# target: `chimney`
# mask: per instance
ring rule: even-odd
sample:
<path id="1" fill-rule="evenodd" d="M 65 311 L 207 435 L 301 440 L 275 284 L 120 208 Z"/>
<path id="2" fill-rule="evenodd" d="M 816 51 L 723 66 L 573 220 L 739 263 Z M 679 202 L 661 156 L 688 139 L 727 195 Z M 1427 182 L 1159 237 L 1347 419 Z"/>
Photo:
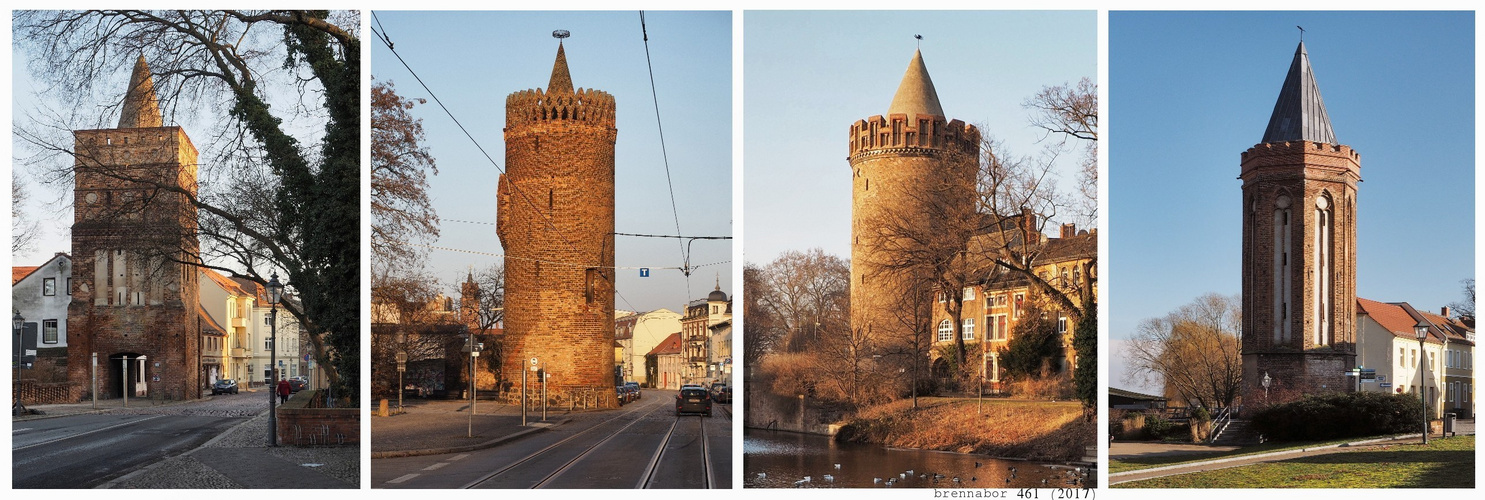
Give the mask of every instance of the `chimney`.
<path id="1" fill-rule="evenodd" d="M 1443 306 L 1441 309 L 1441 315 L 1446 318 L 1450 318 L 1450 308 L 1447 306 Z"/>
<path id="2" fill-rule="evenodd" d="M 1060 231 L 1060 238 L 1067 239 L 1065 238 L 1070 238 L 1076 235 L 1076 231 L 1075 224 L 1071 223 L 1061 224 Z"/>

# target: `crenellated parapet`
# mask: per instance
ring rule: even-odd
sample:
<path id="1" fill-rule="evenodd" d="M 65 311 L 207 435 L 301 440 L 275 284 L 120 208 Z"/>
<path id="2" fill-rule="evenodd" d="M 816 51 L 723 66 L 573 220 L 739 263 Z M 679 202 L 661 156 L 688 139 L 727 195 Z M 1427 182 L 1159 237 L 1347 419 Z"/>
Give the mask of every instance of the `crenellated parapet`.
<path id="1" fill-rule="evenodd" d="M 877 115 L 854 123 L 850 126 L 849 153 L 853 160 L 860 156 L 878 153 L 888 153 L 898 150 L 905 152 L 912 150 L 931 154 L 930 150 L 965 153 L 978 151 L 980 135 L 976 127 L 956 119 L 947 121 L 942 116 L 893 114 L 888 116 Z"/>
<path id="2" fill-rule="evenodd" d="M 615 126 L 615 101 L 612 95 L 600 90 L 580 88 L 573 92 L 548 92 L 541 89 L 527 89 L 510 94 L 507 99 L 507 127 L 558 121 L 567 121 L 611 128 Z"/>
<path id="3" fill-rule="evenodd" d="M 1241 154 L 1241 165 L 1242 177 L 1277 168 L 1292 167 L 1305 167 L 1317 173 L 1326 172 L 1337 174 L 1348 174 L 1360 179 L 1360 153 L 1345 145 L 1306 141 L 1283 141 L 1285 142 L 1262 143 L 1254 146 Z"/>

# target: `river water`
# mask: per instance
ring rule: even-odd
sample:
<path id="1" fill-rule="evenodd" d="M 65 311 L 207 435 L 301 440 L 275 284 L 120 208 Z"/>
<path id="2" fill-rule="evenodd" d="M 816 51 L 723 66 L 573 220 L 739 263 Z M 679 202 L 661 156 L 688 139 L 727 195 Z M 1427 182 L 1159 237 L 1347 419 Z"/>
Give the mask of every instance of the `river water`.
<path id="1" fill-rule="evenodd" d="M 1084 482 L 1073 485 L 1069 483 L 1080 471 L 1067 465 L 989 458 L 984 456 L 934 451 L 887 448 L 876 444 L 838 443 L 826 436 L 778 431 L 746 429 L 744 435 L 744 486 L 750 488 L 784 488 L 795 487 L 828 488 L 1081 488 Z"/>

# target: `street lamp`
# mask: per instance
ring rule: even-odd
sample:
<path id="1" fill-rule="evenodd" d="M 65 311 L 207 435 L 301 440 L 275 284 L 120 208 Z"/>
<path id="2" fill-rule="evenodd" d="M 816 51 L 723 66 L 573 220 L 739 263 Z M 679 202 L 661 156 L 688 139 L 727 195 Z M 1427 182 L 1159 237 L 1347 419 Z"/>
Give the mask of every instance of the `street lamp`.
<path id="1" fill-rule="evenodd" d="M 16 350 L 15 361 L 15 375 L 13 379 L 13 415 L 25 408 L 21 402 L 19 392 L 19 373 L 21 361 L 22 329 L 26 320 L 17 311 L 14 315 L 12 319 L 13 332 L 15 337 L 15 346 Z"/>
<path id="2" fill-rule="evenodd" d="M 1261 384 L 1265 391 L 1265 403 L 1268 403 L 1269 399 L 1269 388 L 1271 384 L 1272 380 L 1268 372 L 1265 371 Z"/>
<path id="3" fill-rule="evenodd" d="M 1425 446 L 1428 442 L 1429 427 L 1427 416 L 1426 383 L 1425 375 L 1426 357 L 1424 350 L 1424 342 L 1427 337 L 1430 325 L 1425 319 L 1420 318 L 1418 322 L 1414 327 L 1415 335 L 1419 342 L 1419 387 L 1420 401 L 1423 411 L 1423 424 L 1422 441 Z"/>
<path id="4" fill-rule="evenodd" d="M 276 430 L 276 412 L 274 408 L 277 388 L 276 332 L 276 306 L 280 302 L 283 289 L 283 285 L 278 281 L 277 274 L 273 273 L 267 286 L 268 300 L 271 306 L 270 317 L 270 371 L 271 379 L 268 384 L 270 401 L 269 410 L 269 447 L 277 447 Z"/>

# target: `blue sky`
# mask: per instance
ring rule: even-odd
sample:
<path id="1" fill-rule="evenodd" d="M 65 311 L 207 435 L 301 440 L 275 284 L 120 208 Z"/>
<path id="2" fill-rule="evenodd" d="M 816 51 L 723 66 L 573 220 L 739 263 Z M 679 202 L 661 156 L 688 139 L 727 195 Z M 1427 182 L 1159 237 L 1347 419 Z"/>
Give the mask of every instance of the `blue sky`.
<path id="1" fill-rule="evenodd" d="M 503 169 L 505 164 L 503 134 L 506 96 L 516 91 L 547 86 L 558 44 L 551 34 L 556 28 L 569 30 L 565 50 L 574 86 L 608 91 L 617 101 L 616 188 L 616 232 L 676 234 L 638 12 L 413 12 L 377 11 L 371 25 L 387 32 L 398 52 Z M 682 234 L 726 237 L 732 234 L 732 27 L 730 12 L 645 12 L 650 52 Z M 429 180 L 433 206 L 442 218 L 490 223 L 496 220 L 494 193 L 500 173 L 430 98 L 428 104 L 415 107 L 412 113 L 423 119 L 427 140 L 440 172 Z M 654 270 L 649 278 L 640 278 L 636 270 L 619 271 L 617 308 L 681 310 L 688 298 L 701 298 L 712 289 L 720 272 L 721 288 L 731 294 L 731 263 L 701 267 L 688 280 L 677 270 Z M 616 244 L 617 266 L 679 267 L 682 261 L 677 240 L 619 237 Z M 436 246 L 496 254 L 503 254 L 493 226 L 444 221 Z M 371 72 L 378 81 L 393 80 L 400 96 L 429 99 L 429 95 L 381 42 L 372 41 Z M 430 270 L 455 292 L 471 264 L 478 269 L 502 260 L 498 257 L 433 249 L 429 254 Z M 696 241 L 692 246 L 692 266 L 731 261 L 731 241 Z"/>
<path id="2" fill-rule="evenodd" d="M 982 126 L 981 131 L 1001 138 L 1014 154 L 1036 154 L 1042 134 L 1030 126 L 1021 102 L 1046 86 L 1077 82 L 1082 77 L 1097 78 L 1096 19 L 1094 11 L 1025 12 L 749 11 L 744 14 L 745 258 L 764 265 L 785 251 L 821 247 L 828 253 L 849 258 L 851 183 L 847 157 L 847 133 L 852 122 L 885 113 L 916 47 L 915 34 L 921 34 L 923 57 L 947 117 Z M 1074 189 L 1075 158 L 1068 154 L 1060 185 Z"/>
<path id="3" fill-rule="evenodd" d="M 1360 152 L 1362 181 L 1358 196 L 1357 296 L 1382 301 L 1404 301 L 1431 311 L 1462 298 L 1460 280 L 1474 276 L 1474 108 L 1474 26 L 1472 13 L 1407 12 L 1111 12 L 1109 17 L 1108 224 L 1108 273 L 1103 277 L 1113 341 L 1110 386 L 1143 389 L 1125 381 L 1117 350 L 1142 319 L 1161 316 L 1205 293 L 1240 294 L 1240 154 L 1260 141 L 1300 37 L 1295 25 L 1304 26 L 1306 48 L 1338 141 Z"/>

